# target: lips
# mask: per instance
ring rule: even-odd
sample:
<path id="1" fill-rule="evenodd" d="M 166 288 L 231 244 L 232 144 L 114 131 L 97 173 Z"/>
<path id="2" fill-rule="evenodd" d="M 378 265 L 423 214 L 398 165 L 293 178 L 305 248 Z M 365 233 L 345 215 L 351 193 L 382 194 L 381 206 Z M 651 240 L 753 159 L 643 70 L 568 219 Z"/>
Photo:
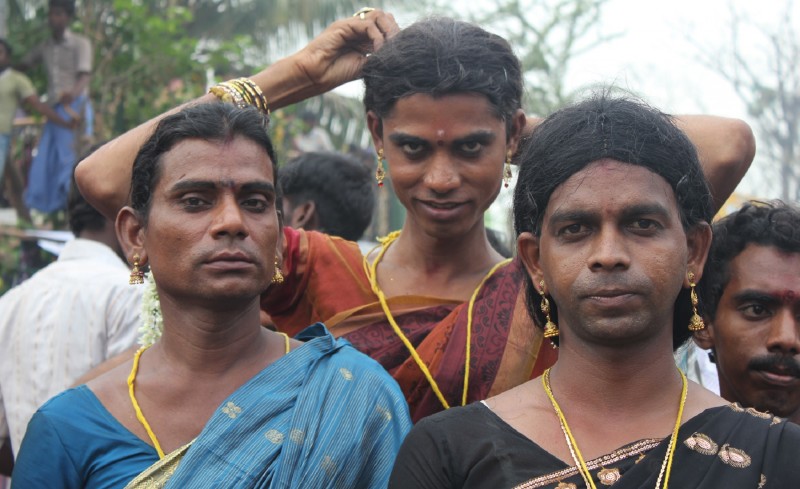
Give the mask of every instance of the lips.
<path id="1" fill-rule="evenodd" d="M 787 370 L 771 369 L 773 370 L 763 370 L 757 371 L 767 383 L 780 387 L 787 387 L 800 382 L 800 379 Z"/>
<path id="2" fill-rule="evenodd" d="M 248 254 L 241 251 L 222 251 L 212 255 L 205 263 L 209 268 L 227 271 L 233 271 L 251 267 L 255 262 Z"/>

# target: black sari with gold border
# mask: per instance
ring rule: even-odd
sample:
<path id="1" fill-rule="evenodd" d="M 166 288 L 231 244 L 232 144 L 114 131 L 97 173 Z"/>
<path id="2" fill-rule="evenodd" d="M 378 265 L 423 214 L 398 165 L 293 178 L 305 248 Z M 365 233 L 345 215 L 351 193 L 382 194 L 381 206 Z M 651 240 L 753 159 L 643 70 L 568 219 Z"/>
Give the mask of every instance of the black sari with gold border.
<path id="1" fill-rule="evenodd" d="M 549 488 L 569 489 L 586 487 L 575 466 L 567 465 L 515 430 L 482 404 L 476 403 L 463 408 L 456 408 L 425 419 L 412 430 L 401 449 L 391 477 L 390 488 L 516 488 L 520 489 Z M 669 482 L 672 488 L 724 488 L 739 489 L 800 488 L 800 428 L 776 417 L 734 405 L 707 410 L 684 423 L 680 430 Z M 669 440 L 649 439 L 632 443 L 586 463 L 598 488 L 609 486 L 620 489 L 655 488 Z"/>

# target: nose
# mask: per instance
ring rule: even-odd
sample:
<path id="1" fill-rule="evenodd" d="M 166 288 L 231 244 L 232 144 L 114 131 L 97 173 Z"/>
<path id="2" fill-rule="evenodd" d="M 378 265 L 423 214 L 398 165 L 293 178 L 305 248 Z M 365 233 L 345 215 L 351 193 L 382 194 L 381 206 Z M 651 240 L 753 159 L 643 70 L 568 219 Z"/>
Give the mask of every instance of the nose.
<path id="1" fill-rule="evenodd" d="M 457 188 L 461 185 L 460 176 L 458 170 L 457 163 L 452 161 L 444 152 L 438 153 L 432 157 L 429 163 L 424 176 L 424 184 L 436 194 L 446 194 Z"/>
<path id="2" fill-rule="evenodd" d="M 622 269 L 627 269 L 630 265 L 630 257 L 627 244 L 623 235 L 615 226 L 609 225 L 605 226 L 601 226 L 594 231 L 594 235 L 592 241 L 592 246 L 588 261 L 588 266 L 594 271 Z"/>
<path id="3" fill-rule="evenodd" d="M 769 334 L 767 341 L 767 347 L 769 351 L 779 353 L 791 355 L 797 355 L 800 351 L 800 322 L 794 311 L 787 307 L 782 307 L 774 317 L 770 327 Z"/>
<path id="4" fill-rule="evenodd" d="M 244 238 L 249 235 L 245 221 L 243 212 L 238 202 L 234 196 L 223 196 L 219 201 L 215 207 L 210 230 L 213 236 L 217 237 L 228 236 Z"/>

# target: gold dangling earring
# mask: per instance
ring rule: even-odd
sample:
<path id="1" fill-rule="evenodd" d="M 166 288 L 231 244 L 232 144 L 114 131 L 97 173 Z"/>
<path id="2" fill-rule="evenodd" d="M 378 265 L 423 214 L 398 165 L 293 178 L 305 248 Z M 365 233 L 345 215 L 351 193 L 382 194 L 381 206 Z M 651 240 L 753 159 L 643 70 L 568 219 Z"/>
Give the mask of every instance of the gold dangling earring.
<path id="1" fill-rule="evenodd" d="M 705 328 L 705 324 L 702 318 L 698 313 L 697 309 L 698 303 L 698 298 L 695 290 L 696 284 L 694 281 L 695 277 L 694 273 L 690 271 L 687 275 L 690 287 L 690 296 L 693 312 L 688 329 L 693 332 L 702 330 Z"/>
<path id="2" fill-rule="evenodd" d="M 512 151 L 509 149 L 507 152 L 505 163 L 504 165 L 503 178 L 504 187 L 508 189 L 511 178 L 513 176 L 511 168 Z"/>
<path id="3" fill-rule="evenodd" d="M 131 285 L 138 285 L 144 283 L 144 273 L 139 267 L 139 262 L 140 258 L 139 254 L 134 254 L 132 258 L 133 262 L 133 267 L 130 274 L 129 283 Z"/>
<path id="4" fill-rule="evenodd" d="M 540 306 L 541 311 L 546 317 L 546 323 L 544 329 L 544 337 L 547 338 L 557 337 L 559 334 L 559 330 L 556 324 L 552 320 L 550 316 L 550 305 L 545 292 L 545 283 L 543 279 L 540 283 L 540 290 L 539 292 L 542 298 Z"/>
<path id="5" fill-rule="evenodd" d="M 377 167 L 375 173 L 375 177 L 379 188 L 382 188 L 384 184 L 385 173 L 384 166 L 384 155 L 383 148 L 378 150 L 378 162 Z"/>
<path id="6" fill-rule="evenodd" d="M 277 256 L 274 263 L 275 267 L 274 275 L 271 280 L 271 283 L 278 285 L 282 284 L 285 279 L 281 271 Z"/>

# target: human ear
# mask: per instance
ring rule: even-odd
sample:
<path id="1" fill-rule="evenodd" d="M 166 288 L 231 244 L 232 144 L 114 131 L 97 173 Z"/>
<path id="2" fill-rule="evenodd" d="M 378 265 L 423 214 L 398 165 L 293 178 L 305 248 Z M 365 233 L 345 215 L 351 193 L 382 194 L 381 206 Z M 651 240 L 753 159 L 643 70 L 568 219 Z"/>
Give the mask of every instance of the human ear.
<path id="1" fill-rule="evenodd" d="M 373 143 L 376 151 L 383 149 L 382 119 L 373 111 L 367 111 L 367 126 L 372 137 Z"/>
<path id="2" fill-rule="evenodd" d="M 539 284 L 544 278 L 544 274 L 540 267 L 540 255 L 539 238 L 532 233 L 528 232 L 522 232 L 517 239 L 517 247 L 518 253 L 525 267 L 526 271 L 535 285 Z"/>
<path id="3" fill-rule="evenodd" d="M 147 253 L 144 244 L 144 224 L 136 211 L 127 205 L 119 211 L 115 223 L 115 228 L 118 240 L 125 256 L 132 265 L 133 261 L 133 255 L 139 255 L 138 261 L 140 266 L 147 263 Z"/>
<path id="4" fill-rule="evenodd" d="M 310 200 L 296 206 L 292 210 L 292 214 L 290 217 L 290 226 L 299 229 L 313 230 L 318 229 L 318 225 L 316 217 L 316 205 L 314 201 Z"/>
<path id="5" fill-rule="evenodd" d="M 525 127 L 527 123 L 527 119 L 525 113 L 520 109 L 517 110 L 512 117 L 512 122 L 508 136 L 508 149 L 510 149 L 512 153 L 516 153 L 522 136 L 525 132 Z"/>
<path id="6" fill-rule="evenodd" d="M 711 226 L 707 223 L 703 221 L 693 226 L 687 233 L 687 248 L 688 252 L 687 261 L 687 272 L 684 277 L 684 287 L 690 287 L 688 276 L 688 272 L 694 273 L 694 283 L 699 282 L 702 277 L 712 239 L 712 233 Z"/>
<path id="7" fill-rule="evenodd" d="M 693 332 L 693 340 L 699 347 L 705 350 L 709 350 L 713 349 L 715 345 L 714 340 L 714 328 L 713 323 L 708 317 L 704 317 L 704 320 L 706 327 L 700 330 Z"/>

